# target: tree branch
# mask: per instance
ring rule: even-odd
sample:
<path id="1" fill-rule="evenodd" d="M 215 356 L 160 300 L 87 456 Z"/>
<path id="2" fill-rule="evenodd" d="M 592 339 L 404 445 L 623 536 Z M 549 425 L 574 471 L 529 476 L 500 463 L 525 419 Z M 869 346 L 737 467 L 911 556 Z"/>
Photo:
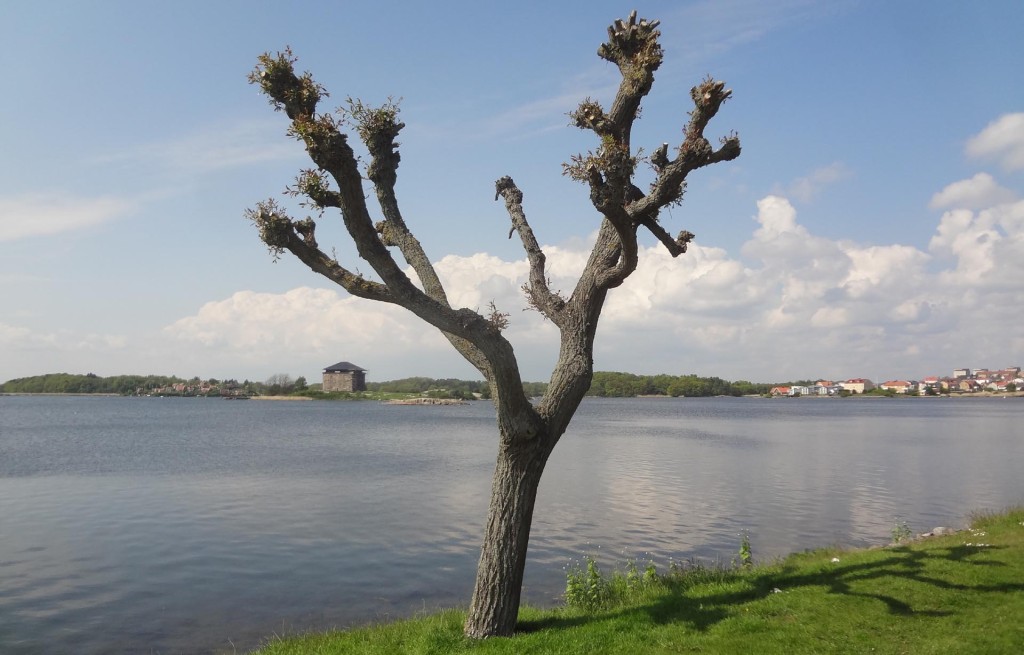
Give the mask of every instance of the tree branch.
<path id="1" fill-rule="evenodd" d="M 674 258 L 686 253 L 689 244 L 695 236 L 692 232 L 682 230 L 674 240 L 665 229 L 654 219 L 647 217 L 639 219 L 639 223 L 648 229 L 668 250 Z"/>
<path id="2" fill-rule="evenodd" d="M 338 124 L 331 115 L 315 115 L 316 102 L 324 95 L 322 87 L 315 83 L 307 72 L 298 77 L 294 70 L 295 57 L 287 50 L 274 57 L 264 53 L 259 59 L 259 63 L 249 78 L 267 94 L 275 106 L 284 109 L 292 122 L 290 133 L 304 142 L 308 154 L 316 165 L 332 177 L 337 185 L 337 191 L 330 197 L 341 211 L 344 223 L 356 246 L 360 257 L 369 263 L 397 299 L 403 304 L 415 302 L 417 294 L 422 294 L 398 266 L 378 236 L 367 209 L 356 157 L 347 141 L 347 136 L 338 129 Z"/>
<path id="3" fill-rule="evenodd" d="M 610 289 L 621 285 L 624 281 L 636 268 L 638 264 L 638 247 L 635 226 L 624 225 L 622 220 L 616 220 L 606 219 L 607 223 L 612 225 L 618 238 L 617 256 L 614 260 L 614 264 L 598 270 L 594 279 L 597 287 L 601 289 Z M 611 252 L 604 260 L 612 262 Z"/>
<path id="4" fill-rule="evenodd" d="M 444 306 L 450 307 L 445 291 L 435 270 L 420 243 L 408 228 L 401 214 L 395 192 L 400 155 L 396 138 L 405 125 L 398 120 L 399 109 L 397 103 L 390 100 L 380 108 L 373 108 L 350 98 L 347 112 L 372 157 L 367 170 L 367 176 L 373 184 L 385 220 L 374 226 L 384 245 L 398 247 L 404 258 L 415 270 L 427 295 Z"/>
<path id="5" fill-rule="evenodd" d="M 704 136 L 704 130 L 724 102 L 731 97 L 731 90 L 725 89 L 725 83 L 708 78 L 690 90 L 695 105 L 686 128 L 684 142 L 679 146 L 675 160 L 667 161 L 667 144 L 663 144 L 654 154 L 651 161 L 660 171 L 647 195 L 631 203 L 626 209 L 633 219 L 642 222 L 647 219 L 654 220 L 662 207 L 678 201 L 682 196 L 687 175 L 692 171 L 714 163 L 735 159 L 742 152 L 738 135 L 731 134 L 721 140 L 721 147 L 715 151 Z"/>
<path id="6" fill-rule="evenodd" d="M 650 91 L 654 78 L 654 72 L 659 68 L 663 58 L 663 50 L 658 42 L 660 21 L 637 20 L 637 12 L 633 10 L 626 21 L 616 20 L 608 29 L 609 40 L 598 48 L 597 54 L 602 58 L 617 65 L 623 77 L 607 119 L 615 126 L 619 142 L 628 148 L 631 126 L 637 115 L 642 98 Z"/>
<path id="7" fill-rule="evenodd" d="M 556 325 L 561 325 L 561 315 L 565 305 L 565 300 L 557 294 L 552 292 L 548 285 L 545 271 L 546 257 L 538 243 L 525 215 L 522 205 L 523 194 L 515 184 L 511 177 L 505 176 L 496 181 L 496 191 L 495 200 L 503 198 L 512 223 L 512 231 L 518 232 L 530 265 L 529 283 L 524 287 L 528 293 L 530 304 Z"/>
<path id="8" fill-rule="evenodd" d="M 616 257 L 612 259 L 604 257 L 591 260 L 605 262 L 591 281 L 606 289 L 620 285 L 637 267 L 636 220 L 623 208 L 643 195 L 631 184 L 638 160 L 630 148 L 631 128 L 638 115 L 641 101 L 651 89 L 655 73 L 662 61 L 662 50 L 658 40 L 660 33 L 657 29 L 659 21 L 638 20 L 635 10 L 626 20 L 616 20 L 608 29 L 608 41 L 599 47 L 597 55 L 617 65 L 621 75 L 621 81 L 610 111 L 606 114 L 600 104 L 587 97 L 570 116 L 577 127 L 594 131 L 601 139 L 600 147 L 594 152 L 574 157 L 571 164 L 565 165 L 565 173 L 574 179 L 589 184 L 591 202 L 615 230 L 619 241 Z"/>
<path id="9" fill-rule="evenodd" d="M 272 199 L 257 204 L 255 208 L 246 211 L 247 217 L 257 226 L 261 238 L 276 258 L 285 250 L 291 252 L 311 269 L 341 286 L 353 296 L 390 303 L 397 302 L 385 285 L 370 281 L 345 269 L 335 260 L 319 249 L 315 237 L 315 223 L 311 218 L 300 221 L 293 221 Z"/>
<path id="10" fill-rule="evenodd" d="M 295 58 L 287 51 L 275 57 L 263 55 L 249 79 L 267 94 L 276 108 L 283 108 L 292 120 L 290 133 L 303 141 L 312 161 L 335 180 L 337 191 L 331 191 L 311 183 L 314 193 L 309 196 L 319 206 L 336 206 L 361 258 L 369 263 L 384 284 L 371 283 L 367 288 L 355 283 L 346 270 L 332 273 L 368 298 L 385 300 L 401 305 L 441 331 L 464 357 L 486 376 L 496 390 L 500 413 L 518 429 L 509 433 L 531 438 L 540 434 L 536 414 L 525 395 L 512 348 L 496 326 L 478 313 L 468 309 L 452 309 L 448 304 L 436 275 L 419 245 L 405 239 L 406 227 L 397 210 L 397 202 L 392 207 L 394 176 L 398 161 L 394 140 L 399 128 L 393 109 L 357 111 L 357 129 L 375 152 L 372 174 L 383 189 L 384 208 L 392 239 L 407 243 L 404 251 L 414 268 L 425 272 L 423 281 L 432 295 L 418 288 L 398 266 L 371 220 L 366 204 L 356 157 L 332 115 L 314 115 L 317 100 L 325 94 L 307 73 L 300 77 L 295 74 L 293 66 Z M 302 247 L 310 248 L 288 218 L 264 219 L 261 235 L 272 251 L 291 250 L 308 265 L 335 271 Z M 264 211 L 256 216 L 273 216 Z"/>

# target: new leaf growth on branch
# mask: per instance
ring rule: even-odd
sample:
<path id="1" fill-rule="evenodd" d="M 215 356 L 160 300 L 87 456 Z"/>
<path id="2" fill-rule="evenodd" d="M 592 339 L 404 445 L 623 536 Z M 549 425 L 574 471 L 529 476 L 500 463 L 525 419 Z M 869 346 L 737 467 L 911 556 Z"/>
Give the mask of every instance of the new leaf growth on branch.
<path id="1" fill-rule="evenodd" d="M 480 372 L 489 385 L 496 410 L 499 438 L 491 499 L 475 587 L 465 626 L 468 637 L 510 635 L 515 629 L 534 505 L 540 478 L 551 451 L 565 431 L 592 381 L 594 338 L 608 291 L 620 285 L 637 267 L 639 228 L 649 230 L 675 257 L 685 253 L 694 235 L 683 229 L 673 239 L 658 221 L 660 210 L 681 201 L 688 173 L 711 164 L 734 159 L 740 154 L 739 138 L 731 132 L 713 149 L 703 131 L 732 92 L 710 77 L 691 89 L 693 105 L 680 142 L 670 151 L 669 141 L 654 147 L 648 160 L 656 176 L 645 193 L 632 182 L 643 151 L 631 145 L 631 130 L 663 58 L 658 21 L 638 20 L 635 12 L 608 27 L 608 38 L 596 54 L 617 66 L 622 80 L 608 111 L 596 100 L 587 97 L 570 116 L 575 127 L 595 133 L 595 150 L 574 156 L 564 166 L 565 175 L 588 186 L 593 207 L 601 218 L 599 232 L 586 265 L 569 297 L 550 289 L 545 269 L 546 259 L 523 209 L 523 193 L 509 175 L 495 182 L 495 200 L 503 199 L 510 222 L 509 238 L 518 234 L 530 266 L 524 288 L 528 304 L 559 328 L 560 353 L 544 397 L 535 405 L 526 397 L 513 349 L 502 332 L 509 326 L 509 314 L 490 303 L 487 314 L 451 306 L 436 270 L 401 214 L 395 189 L 400 158 L 397 137 L 403 127 L 395 100 L 376 108 L 352 99 L 334 113 L 317 113 L 317 106 L 327 93 L 308 73 L 296 74 L 291 50 L 261 56 L 249 78 L 290 121 L 289 134 L 302 142 L 315 167 L 302 171 L 287 192 L 323 218 L 327 210 L 337 210 L 360 258 L 370 266 L 378 280 L 366 279 L 321 250 L 313 217 L 295 221 L 271 198 L 246 212 L 275 258 L 288 250 L 314 271 L 338 284 L 354 296 L 399 305 L 440 330 L 459 353 Z M 344 128 L 353 128 L 371 156 L 363 177 Z M 372 221 L 363 179 L 371 186 L 383 220 Z M 404 273 L 406 265 L 415 271 L 416 283 Z M 405 264 L 395 260 L 395 249 Z"/>

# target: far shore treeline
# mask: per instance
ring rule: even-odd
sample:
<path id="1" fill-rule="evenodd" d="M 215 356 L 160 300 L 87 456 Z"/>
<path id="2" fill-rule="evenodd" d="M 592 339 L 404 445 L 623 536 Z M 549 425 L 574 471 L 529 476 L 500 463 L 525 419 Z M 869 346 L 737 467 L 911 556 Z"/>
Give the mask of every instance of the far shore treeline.
<path id="1" fill-rule="evenodd" d="M 209 396 L 256 395 L 306 395 L 316 398 L 326 396 L 320 390 L 320 384 L 308 384 L 304 377 L 293 378 L 285 374 L 275 374 L 263 382 L 246 380 L 185 378 L 156 375 L 122 375 L 103 377 L 92 374 L 55 373 L 10 380 L 0 385 L 0 393 L 156 395 Z M 779 383 L 732 382 L 716 377 L 702 377 L 692 374 L 679 376 L 663 374 L 650 376 L 618 372 L 595 372 L 589 392 L 590 396 L 613 397 L 629 397 L 651 395 L 680 397 L 763 395 Z M 489 390 L 486 382 L 424 377 L 411 377 L 392 381 L 367 383 L 367 391 L 377 393 L 414 394 L 459 398 L 488 398 Z M 525 382 L 524 387 L 529 396 L 542 396 L 548 384 L 542 382 Z"/>

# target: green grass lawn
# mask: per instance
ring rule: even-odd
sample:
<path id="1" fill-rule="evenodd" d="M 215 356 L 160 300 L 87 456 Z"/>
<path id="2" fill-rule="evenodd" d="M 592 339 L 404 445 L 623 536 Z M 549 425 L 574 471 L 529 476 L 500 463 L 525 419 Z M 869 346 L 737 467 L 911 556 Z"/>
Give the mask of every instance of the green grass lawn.
<path id="1" fill-rule="evenodd" d="M 884 548 L 861 550 L 827 549 L 793 555 L 781 561 L 732 570 L 684 569 L 627 584 L 625 575 L 613 576 L 601 606 L 587 610 L 576 607 L 521 610 L 518 635 L 475 642 L 462 638 L 463 612 L 454 610 L 398 622 L 345 631 L 272 640 L 257 652 L 261 655 L 440 653 L 574 654 L 719 653 L 797 654 L 801 653 L 1024 654 L 1024 506 L 1003 513 L 976 517 L 969 530 Z"/>

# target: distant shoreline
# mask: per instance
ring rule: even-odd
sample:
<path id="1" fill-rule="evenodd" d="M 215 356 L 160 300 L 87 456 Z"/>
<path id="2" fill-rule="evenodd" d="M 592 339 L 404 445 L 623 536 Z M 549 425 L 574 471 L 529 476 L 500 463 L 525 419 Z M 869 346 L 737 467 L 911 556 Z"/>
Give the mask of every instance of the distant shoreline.
<path id="1" fill-rule="evenodd" d="M 71 393 L 49 392 L 0 392 L 0 396 L 35 396 L 58 397 L 123 397 L 130 398 L 149 397 L 223 399 L 234 399 L 234 396 L 202 395 L 195 395 L 183 396 L 168 394 L 161 394 L 154 396 L 147 395 L 143 396 L 131 394 L 105 393 Z M 303 396 L 248 396 L 244 398 L 255 400 L 288 401 L 310 401 L 314 398 Z"/>
<path id="2" fill-rule="evenodd" d="M 984 391 L 979 392 L 948 394 L 941 394 L 933 396 L 923 396 L 916 394 L 897 394 L 890 396 L 871 394 L 852 394 L 841 399 L 880 399 L 903 398 L 938 399 L 954 398 L 1024 398 L 1024 391 L 1010 392 L 996 392 Z M 0 392 L 0 396 L 87 397 L 156 397 L 158 396 L 140 396 L 109 393 L 14 392 Z M 724 397 L 729 398 L 765 398 L 765 396 L 755 395 L 731 396 L 727 395 L 707 396 L 674 396 L 655 394 L 632 396 L 587 396 L 587 398 L 622 398 L 645 399 L 702 398 Z M 310 401 L 319 399 L 306 396 L 264 396 L 254 395 L 245 397 L 252 400 L 281 401 Z M 810 394 L 797 396 L 771 396 L 770 399 L 834 399 L 840 397 Z M 189 396 L 161 395 L 157 397 L 183 398 L 219 398 L 232 399 L 232 396 L 205 396 L 201 395 Z M 414 398 L 413 402 L 392 402 L 392 404 L 424 404 L 424 402 Z M 332 400 L 350 400 L 348 399 L 328 399 Z"/>
<path id="3" fill-rule="evenodd" d="M 0 392 L 0 396 L 74 396 L 97 397 L 119 397 L 123 394 L 113 393 L 82 393 L 44 392 Z"/>
<path id="4" fill-rule="evenodd" d="M 261 396 L 254 395 L 249 397 L 250 400 L 280 401 L 311 401 L 315 399 L 306 396 L 283 396 L 279 395 Z"/>
<path id="5" fill-rule="evenodd" d="M 772 396 L 773 399 L 795 399 L 840 398 L 845 400 L 854 399 L 879 399 L 902 398 L 937 399 L 982 398 L 1015 398 L 1024 397 L 1024 391 L 1010 392 L 997 392 L 985 391 L 983 392 L 966 392 L 950 394 L 925 395 L 913 394 L 903 394 L 897 393 L 891 396 L 876 394 L 852 394 L 848 396 L 825 396 L 814 394 L 795 396 Z"/>

